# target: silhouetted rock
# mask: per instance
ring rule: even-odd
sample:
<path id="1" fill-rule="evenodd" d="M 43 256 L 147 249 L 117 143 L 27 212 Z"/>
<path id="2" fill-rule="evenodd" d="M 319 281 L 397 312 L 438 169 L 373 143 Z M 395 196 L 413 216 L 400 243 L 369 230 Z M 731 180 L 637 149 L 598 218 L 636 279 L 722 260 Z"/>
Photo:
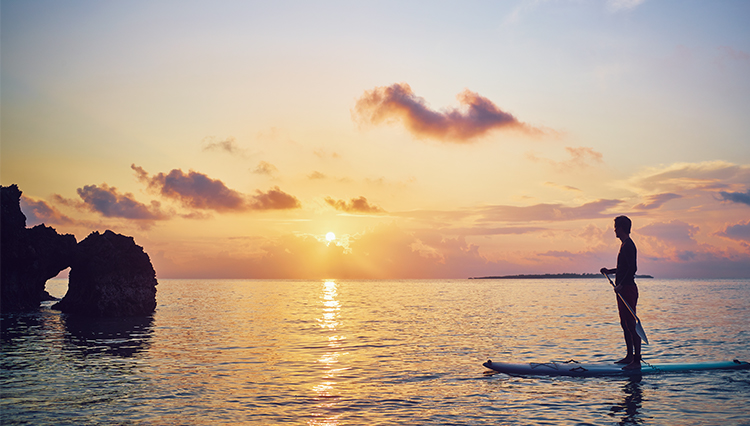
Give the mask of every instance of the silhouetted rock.
<path id="1" fill-rule="evenodd" d="M 76 248 L 76 238 L 71 234 L 60 235 L 53 228 L 42 225 L 38 225 L 30 229 L 26 228 L 26 218 L 20 208 L 20 198 L 22 193 L 15 184 L 7 187 L 0 187 L 1 198 L 0 225 L 0 311 L 5 312 L 13 312 L 33 310 L 38 308 L 42 300 L 55 300 L 45 290 L 45 282 L 69 266 Z"/>
<path id="2" fill-rule="evenodd" d="M 68 291 L 62 300 L 51 307 L 70 314 L 94 317 L 118 317 L 147 315 L 154 312 L 156 305 L 156 274 L 148 256 L 140 246 L 136 245 L 133 238 L 107 231 L 102 234 L 94 232 L 78 244 L 69 275 Z"/>
<path id="3" fill-rule="evenodd" d="M 7 187 L 1 187 L 0 236 L 0 309 L 3 313 L 25 311 L 38 309 L 42 300 L 56 300 L 45 291 L 46 281 L 54 277 L 61 271 L 70 267 L 68 292 L 62 300 L 53 307 L 69 314 L 98 317 L 122 317 L 152 314 L 156 306 L 156 282 L 155 272 L 148 256 L 132 238 L 107 231 L 103 234 L 94 232 L 78 244 L 73 234 L 60 235 L 53 228 L 41 225 L 26 229 L 26 218 L 20 208 L 21 192 L 15 184 Z"/>

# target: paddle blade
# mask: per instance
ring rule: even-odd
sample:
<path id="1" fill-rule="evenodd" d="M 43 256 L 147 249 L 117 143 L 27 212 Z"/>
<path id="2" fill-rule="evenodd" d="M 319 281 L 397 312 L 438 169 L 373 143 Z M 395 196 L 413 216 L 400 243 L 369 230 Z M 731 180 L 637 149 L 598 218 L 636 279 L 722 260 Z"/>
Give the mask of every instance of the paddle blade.
<path id="1" fill-rule="evenodd" d="M 636 331 L 637 333 L 645 344 L 649 344 L 645 331 L 642 326 L 640 320 L 638 320 L 636 324 Z"/>

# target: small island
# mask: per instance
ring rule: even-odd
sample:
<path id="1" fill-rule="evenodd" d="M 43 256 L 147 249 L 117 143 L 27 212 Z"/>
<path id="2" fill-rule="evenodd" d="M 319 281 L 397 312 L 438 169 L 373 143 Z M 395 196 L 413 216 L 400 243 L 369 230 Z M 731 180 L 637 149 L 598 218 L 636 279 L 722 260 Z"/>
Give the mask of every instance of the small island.
<path id="1" fill-rule="evenodd" d="M 601 278 L 602 274 L 588 273 L 579 274 L 577 273 L 560 273 L 556 274 L 528 274 L 512 275 L 496 276 L 474 277 L 470 277 L 467 279 L 570 279 L 593 278 Z M 652 275 L 635 275 L 635 278 L 648 279 L 654 278 Z"/>

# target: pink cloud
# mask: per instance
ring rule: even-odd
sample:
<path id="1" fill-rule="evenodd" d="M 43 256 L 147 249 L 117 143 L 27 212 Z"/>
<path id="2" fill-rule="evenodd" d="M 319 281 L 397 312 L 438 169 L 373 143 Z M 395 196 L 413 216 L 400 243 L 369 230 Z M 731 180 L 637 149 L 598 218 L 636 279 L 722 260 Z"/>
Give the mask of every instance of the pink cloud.
<path id="1" fill-rule="evenodd" d="M 612 213 L 605 212 L 623 203 L 619 200 L 609 200 L 603 199 L 574 207 L 565 206 L 561 204 L 539 204 L 523 207 L 503 205 L 493 206 L 478 209 L 477 211 L 481 216 L 480 220 L 485 221 L 529 222 L 530 221 L 565 221 L 586 219 L 607 218 L 612 217 Z"/>
<path id="2" fill-rule="evenodd" d="M 82 200 L 85 207 L 90 210 L 101 214 L 106 217 L 115 217 L 138 220 L 161 220 L 168 219 L 169 215 L 161 211 L 159 202 L 153 201 L 150 206 L 137 201 L 131 193 L 120 194 L 115 187 L 111 187 L 106 184 L 100 186 L 94 185 L 87 185 L 82 188 L 77 189 L 77 193 Z"/>
<path id="3" fill-rule="evenodd" d="M 292 209 L 301 207 L 300 202 L 293 196 L 286 193 L 275 187 L 266 192 L 257 190 L 255 195 L 249 197 L 239 192 L 229 188 L 220 180 L 211 178 L 204 174 L 193 171 L 186 173 L 179 169 L 174 169 L 167 174 L 161 173 L 151 176 L 142 168 L 133 164 L 131 167 L 136 173 L 138 180 L 147 184 L 149 188 L 157 192 L 163 197 L 178 201 L 184 206 L 189 208 L 227 212 L 235 211 Z"/>
<path id="4" fill-rule="evenodd" d="M 429 108 L 423 98 L 416 96 L 409 85 L 405 83 L 396 83 L 390 86 L 382 86 L 366 92 L 357 100 L 354 111 L 356 117 L 363 122 L 377 125 L 386 122 L 401 121 L 410 132 L 416 136 L 455 142 L 466 142 L 486 134 L 491 130 L 502 129 L 512 129 L 531 134 L 541 134 L 541 131 L 519 121 L 512 115 L 498 108 L 492 101 L 468 90 L 456 95 L 463 109 L 448 109 L 444 111 L 436 111 Z"/>
<path id="5" fill-rule="evenodd" d="M 546 230 L 546 228 L 525 226 L 509 227 L 483 227 L 469 227 L 447 228 L 440 228 L 438 231 L 443 234 L 450 235 L 475 236 L 506 235 L 517 235 L 538 232 Z"/>
<path id="6" fill-rule="evenodd" d="M 640 234 L 654 237 L 667 242 L 673 245 L 684 246 L 691 246 L 695 244 L 694 235 L 699 231 L 699 227 L 677 220 L 672 221 L 652 223 L 643 227 L 637 228 L 637 233 Z"/>
<path id="7" fill-rule="evenodd" d="M 732 225 L 727 226 L 724 231 L 719 232 L 717 235 L 727 238 L 740 241 L 750 242 L 750 221 L 743 223 L 739 223 Z"/>
<path id="8" fill-rule="evenodd" d="M 21 209 L 27 218 L 27 226 L 32 226 L 43 223 L 48 224 L 69 224 L 74 223 L 74 220 L 60 212 L 59 210 L 42 200 L 35 200 L 22 195 L 20 202 Z"/>

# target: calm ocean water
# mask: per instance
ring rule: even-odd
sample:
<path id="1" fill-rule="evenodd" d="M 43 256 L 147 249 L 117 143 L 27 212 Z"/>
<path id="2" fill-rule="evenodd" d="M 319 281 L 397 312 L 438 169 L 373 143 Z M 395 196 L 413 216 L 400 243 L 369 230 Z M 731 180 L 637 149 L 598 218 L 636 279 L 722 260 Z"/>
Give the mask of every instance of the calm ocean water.
<path id="1" fill-rule="evenodd" d="M 45 307 L 36 313 L 2 317 L 2 337 L 0 421 L 2 425 L 195 425 L 283 423 L 318 425 L 427 424 L 556 424 L 733 425 L 750 424 L 750 370 L 645 376 L 641 378 L 526 378 L 486 374 L 481 362 L 491 359 L 524 362 L 567 360 L 607 362 L 620 358 L 624 350 L 612 290 L 604 278 L 571 280 L 451 280 L 359 281 L 159 280 L 157 313 L 148 318 L 97 321 L 73 319 Z M 639 314 L 652 345 L 643 347 L 648 362 L 691 362 L 707 360 L 750 359 L 750 280 L 652 280 L 640 280 Z M 65 294 L 66 280 L 51 280 L 47 289 L 57 297 Z"/>

